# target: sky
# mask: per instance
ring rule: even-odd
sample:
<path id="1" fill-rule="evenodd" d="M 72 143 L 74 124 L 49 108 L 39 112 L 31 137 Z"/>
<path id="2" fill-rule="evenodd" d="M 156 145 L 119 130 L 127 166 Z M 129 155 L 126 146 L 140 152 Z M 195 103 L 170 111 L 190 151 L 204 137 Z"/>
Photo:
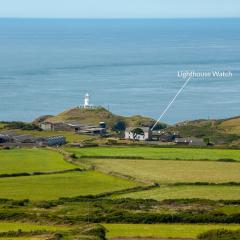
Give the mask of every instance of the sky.
<path id="1" fill-rule="evenodd" d="M 43 18 L 209 18 L 240 17 L 240 0 L 0 0 L 0 17 Z"/>

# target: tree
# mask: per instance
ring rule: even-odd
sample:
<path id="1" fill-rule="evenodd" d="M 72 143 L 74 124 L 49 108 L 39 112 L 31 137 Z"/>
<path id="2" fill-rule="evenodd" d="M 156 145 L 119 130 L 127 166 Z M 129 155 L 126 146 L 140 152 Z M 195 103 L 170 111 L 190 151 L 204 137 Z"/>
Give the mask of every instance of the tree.
<path id="1" fill-rule="evenodd" d="M 136 139 L 137 139 L 137 136 L 140 135 L 144 135 L 144 131 L 140 128 L 136 128 L 131 131 L 133 134 L 133 138 Z"/>
<path id="2" fill-rule="evenodd" d="M 119 132 L 124 131 L 126 128 L 126 123 L 124 121 L 120 120 L 121 121 L 117 121 L 114 125 L 113 128 L 114 131 Z"/>

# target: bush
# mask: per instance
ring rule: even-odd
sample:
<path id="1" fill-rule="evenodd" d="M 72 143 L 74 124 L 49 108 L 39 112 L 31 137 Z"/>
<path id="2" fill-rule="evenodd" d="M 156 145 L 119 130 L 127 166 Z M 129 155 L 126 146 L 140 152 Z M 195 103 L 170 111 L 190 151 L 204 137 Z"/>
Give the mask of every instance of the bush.
<path id="1" fill-rule="evenodd" d="M 4 127 L 10 129 L 15 129 L 30 130 L 36 130 L 41 131 L 41 127 L 40 129 L 37 125 L 34 124 L 21 122 L 10 122 Z"/>
<path id="2" fill-rule="evenodd" d="M 126 127 L 126 123 L 124 121 L 120 120 L 121 121 L 117 121 L 114 125 L 112 129 L 113 131 L 120 132 L 125 131 Z"/>
<path id="3" fill-rule="evenodd" d="M 223 229 L 219 229 L 217 230 L 211 230 L 207 232 L 200 234 L 198 237 L 199 240 L 239 240 L 240 238 L 240 231 L 232 231 Z"/>

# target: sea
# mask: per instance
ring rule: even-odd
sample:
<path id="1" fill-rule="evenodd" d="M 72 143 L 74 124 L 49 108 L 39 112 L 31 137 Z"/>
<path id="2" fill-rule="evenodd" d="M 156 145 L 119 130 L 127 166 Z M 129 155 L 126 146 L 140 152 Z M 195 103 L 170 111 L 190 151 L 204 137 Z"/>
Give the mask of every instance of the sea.
<path id="1" fill-rule="evenodd" d="M 231 76 L 217 76 L 193 77 L 172 103 L 161 120 L 171 124 L 182 121 L 194 119 L 225 118 L 240 115 L 240 19 L 110 19 L 0 19 L 0 121 L 31 121 L 40 116 L 48 114 L 53 115 L 70 108 L 82 105 L 85 93 L 89 93 L 91 104 L 105 107 L 114 113 L 126 116 L 139 115 L 149 116 L 156 119 L 160 116 L 187 80 L 179 75 L 180 71 L 210 72 L 215 71 L 231 73 Z"/>

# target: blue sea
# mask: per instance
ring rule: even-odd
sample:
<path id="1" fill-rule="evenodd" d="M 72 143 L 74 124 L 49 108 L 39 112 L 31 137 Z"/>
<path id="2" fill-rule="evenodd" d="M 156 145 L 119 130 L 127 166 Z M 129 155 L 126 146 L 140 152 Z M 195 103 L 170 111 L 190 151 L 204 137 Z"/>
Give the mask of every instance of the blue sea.
<path id="1" fill-rule="evenodd" d="M 139 114 L 155 118 L 159 116 L 183 84 L 185 80 L 177 76 L 177 71 L 229 71 L 233 72 L 233 77 L 211 78 L 193 78 L 176 100 L 163 119 L 166 123 L 174 123 L 185 120 L 204 118 L 223 118 L 240 115 L 240 19 L 201 19 L 149 20 L 80 20 L 0 19 L 0 120 L 13 120 L 30 121 L 41 115 L 50 114 L 56 114 L 66 109 L 81 105 L 86 91 L 90 94 L 92 104 L 104 106 L 114 113 L 127 116 Z"/>

